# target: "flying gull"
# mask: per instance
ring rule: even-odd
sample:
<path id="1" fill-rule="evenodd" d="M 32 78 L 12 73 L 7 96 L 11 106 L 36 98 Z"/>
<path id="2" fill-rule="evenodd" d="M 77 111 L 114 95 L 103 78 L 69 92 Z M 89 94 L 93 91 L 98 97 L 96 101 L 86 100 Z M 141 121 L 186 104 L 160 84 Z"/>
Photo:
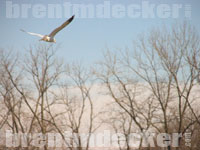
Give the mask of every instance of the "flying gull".
<path id="1" fill-rule="evenodd" d="M 25 32 L 31 35 L 40 37 L 41 38 L 40 41 L 51 42 L 56 43 L 56 42 L 55 38 L 54 38 L 57 33 L 64 28 L 69 24 L 71 23 L 74 18 L 74 15 L 70 18 L 60 26 L 55 29 L 48 35 L 42 35 L 37 33 L 27 32 L 25 30 L 21 29 L 21 31 Z"/>

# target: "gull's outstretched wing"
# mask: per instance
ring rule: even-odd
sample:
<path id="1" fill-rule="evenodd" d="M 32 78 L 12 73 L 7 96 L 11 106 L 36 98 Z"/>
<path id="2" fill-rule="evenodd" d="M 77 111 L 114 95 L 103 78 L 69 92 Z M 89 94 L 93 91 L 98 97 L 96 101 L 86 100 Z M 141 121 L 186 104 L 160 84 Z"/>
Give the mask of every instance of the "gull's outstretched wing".
<path id="1" fill-rule="evenodd" d="M 74 14 L 72 17 L 65 22 L 60 26 L 54 30 L 49 34 L 49 37 L 53 37 L 61 30 L 69 24 L 71 23 L 74 18 Z"/>
<path id="2" fill-rule="evenodd" d="M 20 29 L 21 31 L 27 33 L 31 35 L 37 36 L 43 38 L 45 36 L 37 33 L 28 32 L 22 29 Z"/>

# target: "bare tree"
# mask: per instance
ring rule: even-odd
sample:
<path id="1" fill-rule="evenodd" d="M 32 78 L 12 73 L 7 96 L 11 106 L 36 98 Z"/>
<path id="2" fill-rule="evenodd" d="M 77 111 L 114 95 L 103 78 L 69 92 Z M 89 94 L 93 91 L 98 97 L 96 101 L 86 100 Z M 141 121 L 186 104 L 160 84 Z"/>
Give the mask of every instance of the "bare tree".
<path id="1" fill-rule="evenodd" d="M 128 114 L 119 108 L 115 103 L 111 103 L 109 107 L 108 105 L 108 109 L 105 114 L 106 116 L 110 116 L 106 118 L 104 117 L 101 121 L 109 126 L 110 126 L 111 130 L 114 130 L 115 134 L 118 135 L 117 137 L 117 142 L 120 150 L 125 149 L 129 150 L 131 149 L 130 140 L 130 134 L 133 132 L 137 132 L 135 131 L 134 130 L 134 126 L 133 121 Z M 112 142 L 116 142 L 116 141 L 112 141 Z M 122 136 L 123 134 L 123 138 Z"/>
<path id="2" fill-rule="evenodd" d="M 53 88 L 60 75 L 62 72 L 62 63 L 60 63 L 54 59 L 55 52 L 54 47 L 50 46 L 38 45 L 40 46 L 33 48 L 35 49 L 30 48 L 30 52 L 27 61 L 21 62 L 21 66 L 14 58 L 4 57 L 4 59 L 1 59 L 1 65 L 4 70 L 4 75 L 6 78 L 1 82 L 5 90 L 1 90 L 1 93 L 5 100 L 5 104 L 8 110 L 7 117 L 11 114 L 12 118 L 12 125 L 7 120 L 7 125 L 13 129 L 13 132 L 20 133 L 20 132 L 25 133 L 29 133 L 40 132 L 45 134 L 52 129 L 48 129 L 49 121 L 44 121 L 49 119 L 45 113 L 47 106 L 52 105 L 54 101 L 50 103 L 50 99 L 47 97 L 50 97 L 50 88 Z M 45 146 L 43 147 L 46 149 L 48 148 Z M 6 118 L 4 119 L 11 120 Z M 31 141 L 30 139 L 29 145 Z"/>
<path id="3" fill-rule="evenodd" d="M 199 121 L 198 119 L 199 115 L 197 111 L 195 111 L 194 107 L 198 102 L 198 96 L 195 97 L 196 93 L 198 71 L 196 71 L 195 62 L 191 63 L 191 60 L 187 55 L 191 53 L 191 49 L 199 50 L 199 42 L 195 31 L 187 24 L 182 25 L 174 26 L 171 30 L 166 28 L 154 30 L 147 35 L 141 36 L 138 40 L 134 42 L 134 46 L 133 50 L 129 50 L 120 51 L 119 55 L 110 52 L 106 53 L 104 61 L 100 63 L 101 68 L 98 68 L 97 75 L 107 87 L 108 93 L 115 101 L 133 120 L 141 132 L 146 129 L 153 128 L 157 130 L 157 132 L 164 132 L 169 134 L 176 132 L 183 135 L 189 127 L 190 128 Z M 142 106 L 134 96 L 137 92 L 133 89 L 139 85 L 143 87 L 143 96 L 147 92 L 151 100 L 149 104 L 154 107 L 147 107 L 147 112 L 152 115 L 145 116 L 141 110 Z M 180 145 L 184 147 L 183 140 L 180 135 L 178 139 Z M 147 120 L 146 122 L 138 121 L 138 116 L 142 116 L 142 118 Z M 168 145 L 168 150 L 172 149 L 171 145 Z M 196 56 L 194 52 L 192 57 Z M 191 111 L 193 115 L 191 119 Z M 180 149 L 180 146 L 175 148 Z M 189 59 L 190 63 L 187 63 Z M 142 103 L 144 106 L 145 102 Z"/>
<path id="4" fill-rule="evenodd" d="M 94 123 L 99 114 L 96 112 L 94 112 L 93 100 L 91 96 L 91 89 L 93 86 L 92 74 L 86 69 L 79 64 L 75 65 L 76 64 L 70 64 L 72 65 L 68 65 L 65 78 L 66 79 L 59 87 L 59 92 L 55 93 L 55 97 L 54 97 L 57 101 L 57 107 L 62 107 L 62 115 L 57 118 L 59 119 L 54 119 L 52 115 L 52 119 L 54 125 L 55 125 L 58 131 L 61 135 L 65 141 L 66 145 L 69 149 L 76 149 L 80 150 L 84 149 L 88 150 L 90 146 L 90 141 L 91 133 L 93 133 L 97 128 L 98 130 L 99 125 L 95 124 Z M 70 132 L 72 136 L 68 139 L 64 139 L 64 131 L 66 131 Z M 85 136 L 84 138 L 82 134 L 86 135 Z"/>
<path id="5" fill-rule="evenodd" d="M 151 103 L 152 99 L 148 96 L 145 96 L 145 92 L 141 91 L 144 89 L 139 83 L 136 77 L 131 75 L 130 75 L 127 69 L 127 68 L 124 67 L 119 59 L 116 55 L 108 51 L 104 56 L 105 56 L 105 61 L 100 63 L 99 62 L 100 66 L 96 72 L 97 77 L 101 80 L 108 90 L 108 95 L 110 96 L 123 112 L 124 112 L 131 118 L 131 122 L 130 126 L 134 124 L 134 128 L 140 132 L 141 133 L 142 133 L 148 130 L 151 125 L 150 123 L 153 118 L 153 115 L 156 108 L 152 102 Z M 142 147 L 142 141 L 143 139 L 141 138 L 139 149 L 143 148 Z M 121 122 L 124 122 L 123 118 L 122 118 Z M 127 138 L 126 132 L 123 132 L 126 136 Z M 131 147 L 127 146 L 127 150 Z"/>
<path id="6" fill-rule="evenodd" d="M 162 111 L 162 116 L 160 119 L 160 123 L 163 123 L 163 128 L 165 133 L 177 132 L 183 134 L 188 126 L 191 126 L 194 120 L 190 120 L 187 115 L 192 109 L 193 96 L 195 93 L 196 77 L 196 73 L 193 66 L 189 65 L 185 56 L 190 52 L 191 48 L 194 48 L 196 43 L 196 36 L 194 31 L 186 24 L 176 26 L 169 31 L 164 29 L 160 30 L 154 30 L 146 37 L 139 40 L 135 49 L 134 54 L 127 55 L 125 52 L 122 62 L 127 67 L 136 74 L 147 83 L 153 95 L 160 106 L 160 110 Z M 176 120 L 176 126 L 173 126 L 173 131 L 169 129 L 172 128 L 172 122 Z M 181 141 L 181 137 L 179 137 L 179 145 Z M 172 147 L 168 146 L 168 150 Z M 194 111 L 193 114 L 197 114 Z M 177 110 L 174 112 L 173 110 Z"/>
<path id="7" fill-rule="evenodd" d="M 145 133 L 151 131 L 158 133 L 166 133 L 170 135 L 173 133 L 178 133 L 178 146 L 173 147 L 170 137 L 164 141 L 168 144 L 166 149 L 170 150 L 174 149 L 195 150 L 199 150 L 200 113 L 198 107 L 199 103 L 200 63 L 200 45 L 199 36 L 195 29 L 185 23 L 181 25 L 176 25 L 169 29 L 165 28 L 153 30 L 147 34 L 139 37 L 137 41 L 134 42 L 133 49 L 127 49 L 116 52 L 107 51 L 104 55 L 104 59 L 96 67 L 93 72 L 89 69 L 85 68 L 80 64 L 70 64 L 65 67 L 62 61 L 59 61 L 56 56 L 56 52 L 57 48 L 52 45 L 40 45 L 29 48 L 28 53 L 25 57 L 16 55 L 11 52 L 0 50 L 0 129 L 9 130 L 13 133 L 33 133 L 40 132 L 45 140 L 47 133 L 59 133 L 59 135 L 65 143 L 60 149 L 67 149 L 88 150 L 91 148 L 90 138 L 92 134 L 100 127 L 102 122 L 98 122 L 99 116 L 102 113 L 104 118 L 104 123 L 110 126 L 115 133 L 121 133 L 125 139 L 118 138 L 119 149 L 131 149 L 131 141 L 129 135 L 133 132 L 139 132 L 143 135 L 140 141 L 139 149 L 153 149 L 148 145 L 143 145 L 147 137 Z M 107 105 L 108 112 L 98 112 L 95 109 L 95 97 L 93 94 L 95 87 L 98 83 L 98 88 L 106 90 L 105 94 L 111 99 L 111 105 Z M 17 150 L 25 149 L 28 150 L 39 149 L 32 146 L 32 139 L 27 135 L 26 139 L 28 143 L 26 147 L 21 143 L 14 148 Z M 187 133 L 191 134 L 190 148 L 186 146 L 186 138 Z M 72 135 L 67 140 L 65 136 L 65 130 Z M 45 144 L 40 147 L 47 150 L 49 145 Z M 100 80 L 102 85 L 95 81 L 96 77 Z M 85 135 L 84 140 L 82 135 Z"/>
<path id="8" fill-rule="evenodd" d="M 1 50 L 0 53 L 1 58 L 0 59 L 1 68 L 0 69 L 1 70 L 0 77 L 0 87 L 1 107 L 1 111 L 2 109 L 1 116 L 0 129 L 10 129 L 13 133 L 17 133 L 20 132 L 24 133 L 25 131 L 24 123 L 21 116 L 22 116 L 23 112 L 22 107 L 22 97 L 17 93 L 12 84 L 9 77 L 9 74 L 5 73 L 8 72 L 14 76 L 13 80 L 15 80 L 15 82 L 19 82 L 20 80 L 20 76 L 21 75 L 17 74 L 16 67 L 17 61 L 17 57 L 16 57 L 9 52 L 4 52 L 4 50 Z M 15 149 L 19 149 L 19 146 L 18 148 Z M 14 75 L 15 73 L 15 77 Z"/>
<path id="9" fill-rule="evenodd" d="M 30 47 L 28 55 L 20 61 L 9 53 L 4 55 L 2 50 L 1 61 L 0 91 L 2 102 L 2 109 L 6 110 L 5 113 L 1 113 L 1 128 L 5 127 L 12 130 L 12 133 L 42 133 L 44 136 L 44 141 L 46 138 L 46 134 L 52 132 L 59 132 L 64 141 L 65 137 L 64 135 L 65 131 L 69 131 L 73 136 L 69 141 L 65 141 L 70 150 L 76 148 L 80 150 L 84 148 L 88 150 L 90 146 L 90 135 L 101 125 L 94 123 L 99 113 L 94 112 L 93 100 L 91 96 L 91 89 L 94 85 L 94 81 L 91 72 L 79 65 L 68 65 L 66 70 L 64 68 L 63 63 L 57 60 L 55 56 L 55 50 L 56 48 L 51 45 L 39 45 L 34 47 Z M 32 139 L 27 136 L 28 145 L 26 149 L 35 149 L 38 147 L 32 147 L 31 145 Z M 84 133 L 88 136 L 83 140 L 81 136 Z M 21 144 L 16 148 L 18 149 L 23 148 Z M 46 143 L 42 148 L 47 149 Z"/>

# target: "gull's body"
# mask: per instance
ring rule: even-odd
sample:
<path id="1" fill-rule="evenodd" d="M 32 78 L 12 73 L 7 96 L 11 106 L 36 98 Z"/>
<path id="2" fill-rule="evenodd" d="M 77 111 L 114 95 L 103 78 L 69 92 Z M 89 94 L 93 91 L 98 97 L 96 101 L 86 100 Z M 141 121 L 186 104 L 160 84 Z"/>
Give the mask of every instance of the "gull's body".
<path id="1" fill-rule="evenodd" d="M 47 36 L 49 35 L 45 35 L 42 37 L 43 38 L 39 40 L 41 41 L 52 42 L 56 42 L 55 38 L 53 37 Z"/>
<path id="2" fill-rule="evenodd" d="M 55 43 L 56 42 L 55 38 L 54 38 L 57 33 L 64 28 L 69 24 L 71 23 L 74 18 L 74 16 L 73 16 L 65 22 L 60 26 L 52 31 L 49 35 L 42 35 L 37 33 L 27 32 L 26 31 L 21 29 L 21 31 L 25 32 L 31 35 L 37 36 L 41 38 L 40 41 L 51 42 Z"/>

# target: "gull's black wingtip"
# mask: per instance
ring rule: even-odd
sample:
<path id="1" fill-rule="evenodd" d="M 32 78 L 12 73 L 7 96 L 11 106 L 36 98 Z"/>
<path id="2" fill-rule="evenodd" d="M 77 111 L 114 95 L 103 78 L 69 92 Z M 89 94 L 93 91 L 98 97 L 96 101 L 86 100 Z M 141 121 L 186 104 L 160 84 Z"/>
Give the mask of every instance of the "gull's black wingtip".
<path id="1" fill-rule="evenodd" d="M 19 29 L 20 31 L 25 32 L 25 30 L 21 29 Z"/>
<path id="2" fill-rule="evenodd" d="M 70 22 L 74 19 L 75 15 L 73 15 L 69 20 Z"/>

